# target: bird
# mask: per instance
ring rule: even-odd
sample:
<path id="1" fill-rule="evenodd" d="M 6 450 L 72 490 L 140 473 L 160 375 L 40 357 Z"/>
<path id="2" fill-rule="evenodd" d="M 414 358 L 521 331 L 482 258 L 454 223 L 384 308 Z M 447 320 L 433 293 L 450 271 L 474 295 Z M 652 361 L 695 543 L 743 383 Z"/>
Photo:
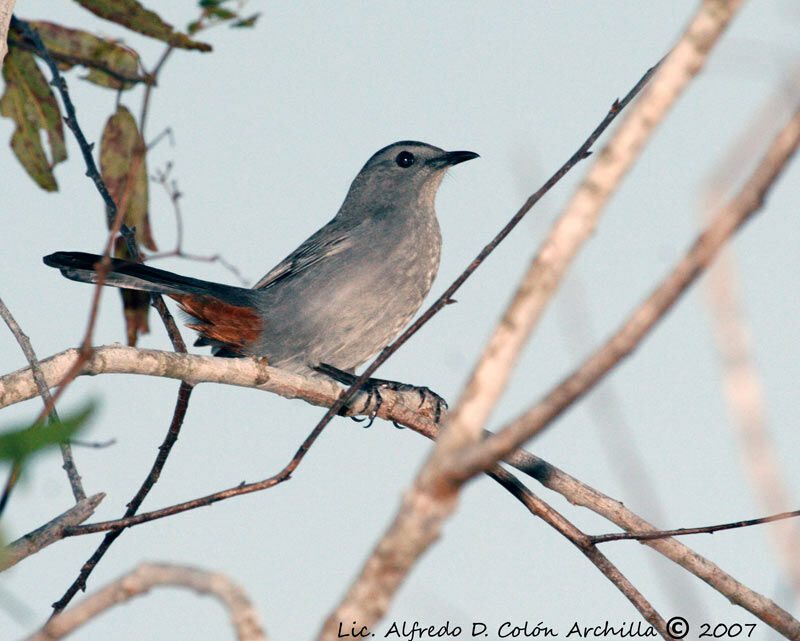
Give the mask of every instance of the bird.
<path id="1" fill-rule="evenodd" d="M 447 151 L 426 143 L 407 140 L 390 144 L 372 155 L 354 179 L 337 214 L 261 278 L 251 289 L 191 278 L 135 262 L 113 259 L 103 285 L 162 294 L 172 298 L 187 317 L 186 326 L 199 333 L 195 345 L 212 347 L 212 353 L 220 356 L 265 358 L 268 365 L 301 375 L 320 375 L 320 366 L 350 374 L 389 344 L 417 312 L 431 288 L 440 263 L 441 235 L 434 207 L 435 196 L 446 171 L 454 165 L 479 157 L 472 151 Z M 90 283 L 97 282 L 96 264 L 102 257 L 84 252 L 61 251 L 43 257 L 44 264 L 57 268 L 69 279 Z"/>

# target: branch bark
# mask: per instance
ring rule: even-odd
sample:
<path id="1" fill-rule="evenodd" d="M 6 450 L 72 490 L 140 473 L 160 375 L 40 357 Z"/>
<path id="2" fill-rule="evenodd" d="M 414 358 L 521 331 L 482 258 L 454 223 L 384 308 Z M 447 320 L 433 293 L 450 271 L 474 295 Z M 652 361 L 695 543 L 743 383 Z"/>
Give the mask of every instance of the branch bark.
<path id="1" fill-rule="evenodd" d="M 7 43 L 8 30 L 10 21 L 14 10 L 16 0 L 0 0 L 0 66 L 1 68 L 5 57 L 8 50 Z"/>
<path id="2" fill-rule="evenodd" d="M 172 586 L 189 588 L 202 595 L 207 594 L 219 600 L 229 612 L 232 623 L 239 641 L 266 641 L 259 616 L 245 592 L 225 575 L 185 566 L 145 563 L 119 579 L 96 592 L 68 610 L 51 618 L 41 629 L 28 637 L 26 641 L 52 641 L 63 637 L 109 608 L 149 592 L 153 587 Z"/>
<path id="3" fill-rule="evenodd" d="M 28 556 L 38 552 L 45 547 L 64 538 L 64 527 L 78 525 L 88 519 L 105 496 L 105 493 L 99 493 L 78 501 L 73 507 L 44 525 L 12 542 L 5 547 L 0 549 L 0 571 L 6 570 Z"/>
<path id="4" fill-rule="evenodd" d="M 213 382 L 253 388 L 274 393 L 289 399 L 300 399 L 317 406 L 330 407 L 338 398 L 341 388 L 331 380 L 321 377 L 306 377 L 289 373 L 269 366 L 260 361 L 249 358 L 233 359 L 128 347 L 120 345 L 96 347 L 77 375 L 122 374 L 138 374 L 182 380 L 194 385 L 205 382 Z M 429 403 L 419 408 L 419 395 L 415 392 L 395 392 L 388 390 L 382 393 L 383 402 L 378 412 L 379 417 L 405 424 L 413 415 L 433 416 L 435 408 Z M 30 367 L 0 377 L 0 408 L 35 397 L 38 392 Z M 39 362 L 46 384 L 51 388 L 57 385 L 79 357 L 79 349 L 68 349 Z M 360 391 L 352 402 L 352 407 L 359 408 L 358 413 L 368 413 L 368 395 Z"/>
<path id="5" fill-rule="evenodd" d="M 40 368 L 39 363 L 28 336 L 24 333 L 3 301 L 0 298 L 0 315 L 6 323 L 18 343 L 30 365 L 34 380 L 38 391 L 42 398 L 45 408 L 50 407 L 49 421 L 59 421 L 58 416 L 51 399 L 50 393 Z M 87 497 L 82 484 L 82 480 L 75 465 L 71 447 L 69 442 L 64 442 L 59 444 L 62 456 L 63 468 L 66 472 L 74 498 L 78 503 Z"/>

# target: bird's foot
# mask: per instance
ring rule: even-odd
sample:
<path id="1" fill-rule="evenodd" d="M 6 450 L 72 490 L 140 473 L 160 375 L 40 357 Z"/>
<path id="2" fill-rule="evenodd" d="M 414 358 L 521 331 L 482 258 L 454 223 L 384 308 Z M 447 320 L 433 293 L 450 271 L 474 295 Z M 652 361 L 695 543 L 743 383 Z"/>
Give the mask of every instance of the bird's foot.
<path id="1" fill-rule="evenodd" d="M 372 408 L 366 418 L 350 417 L 357 422 L 369 421 L 364 427 L 367 428 L 371 426 L 382 404 L 381 388 L 397 392 L 416 392 L 420 397 L 419 409 L 429 401 L 434 408 L 434 421 L 438 423 L 442 413 L 442 408 L 447 409 L 448 405 L 442 397 L 426 387 L 415 386 L 395 381 L 375 378 L 368 378 L 360 388 L 367 393 L 367 399 L 362 411 Z M 328 376 L 339 383 L 350 386 L 357 380 L 358 376 L 325 363 L 320 363 L 315 370 Z M 404 429 L 397 422 L 392 421 L 396 428 Z M 375 404 L 373 408 L 373 399 Z"/>

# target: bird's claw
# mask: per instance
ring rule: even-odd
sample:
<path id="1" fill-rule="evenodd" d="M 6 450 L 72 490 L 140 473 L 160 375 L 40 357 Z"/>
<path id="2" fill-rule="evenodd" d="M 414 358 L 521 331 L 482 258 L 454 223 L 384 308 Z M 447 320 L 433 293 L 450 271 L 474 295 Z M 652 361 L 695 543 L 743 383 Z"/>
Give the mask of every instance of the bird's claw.
<path id="1" fill-rule="evenodd" d="M 372 406 L 374 397 L 375 406 L 365 418 L 350 417 L 357 422 L 369 421 L 364 427 L 368 428 L 372 425 L 381 407 L 383 400 L 379 388 L 385 388 L 397 392 L 414 391 L 418 393 L 420 398 L 419 408 L 423 407 L 429 400 L 434 407 L 434 421 L 438 423 L 442 414 L 442 409 L 448 409 L 447 401 L 427 387 L 420 387 L 389 380 L 370 378 L 364 384 L 361 389 L 367 393 L 367 398 L 361 411 L 364 412 Z M 328 364 L 320 363 L 314 369 L 345 385 L 351 385 L 359 378 L 351 373 L 337 368 Z M 396 428 L 403 429 L 396 421 L 392 421 Z"/>

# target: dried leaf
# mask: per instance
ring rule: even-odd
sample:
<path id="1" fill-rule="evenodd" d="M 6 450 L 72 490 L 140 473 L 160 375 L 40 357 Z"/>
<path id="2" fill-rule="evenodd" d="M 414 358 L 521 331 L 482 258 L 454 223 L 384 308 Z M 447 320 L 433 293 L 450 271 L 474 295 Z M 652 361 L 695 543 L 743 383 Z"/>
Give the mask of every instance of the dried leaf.
<path id="1" fill-rule="evenodd" d="M 3 65 L 3 75 L 6 85 L 5 91 L 0 100 L 0 114 L 14 120 L 17 125 L 11 139 L 11 147 L 25 169 L 38 185 L 49 191 L 56 191 L 58 187 L 52 170 L 55 165 L 65 160 L 67 156 L 59 108 L 47 82 L 30 53 L 15 48 L 9 50 Z M 41 141 L 40 130 L 47 132 L 51 158 L 47 158 Z"/>
<path id="2" fill-rule="evenodd" d="M 137 82 L 144 82 L 146 78 L 139 73 L 139 56 L 137 52 L 116 42 L 104 39 L 84 31 L 70 28 L 44 21 L 38 21 L 30 23 L 38 32 L 44 44 L 59 62 L 60 68 L 66 70 L 77 64 L 89 68 L 89 74 L 86 79 L 96 84 L 118 90 L 131 88 Z"/>
<path id="3" fill-rule="evenodd" d="M 161 40 L 175 47 L 204 51 L 208 51 L 212 49 L 210 45 L 190 39 L 187 35 L 175 31 L 171 25 L 165 22 L 154 12 L 148 10 L 135 0 L 75 0 L 90 11 L 102 18 L 115 22 L 141 34 Z"/>
<path id="4" fill-rule="evenodd" d="M 238 20 L 230 25 L 231 27 L 236 28 L 244 28 L 253 27 L 260 16 L 260 13 L 256 13 L 246 18 Z"/>
<path id="5" fill-rule="evenodd" d="M 146 167 L 146 150 L 134 118 L 125 106 L 119 106 L 115 114 L 110 117 L 106 124 L 102 135 L 100 149 L 100 164 L 101 174 L 115 203 L 124 210 L 124 222 L 130 227 L 136 227 L 137 240 L 152 251 L 157 249 L 149 232 L 149 224 L 147 220 L 148 202 L 148 181 Z"/>
<path id="6" fill-rule="evenodd" d="M 127 340 L 127 345 L 135 348 L 139 335 L 149 333 L 149 325 L 148 321 L 150 302 L 150 296 L 148 292 L 126 289 L 119 289 L 122 298 Z M 130 261 L 131 257 L 124 239 L 117 237 L 115 244 L 115 257 Z"/>

